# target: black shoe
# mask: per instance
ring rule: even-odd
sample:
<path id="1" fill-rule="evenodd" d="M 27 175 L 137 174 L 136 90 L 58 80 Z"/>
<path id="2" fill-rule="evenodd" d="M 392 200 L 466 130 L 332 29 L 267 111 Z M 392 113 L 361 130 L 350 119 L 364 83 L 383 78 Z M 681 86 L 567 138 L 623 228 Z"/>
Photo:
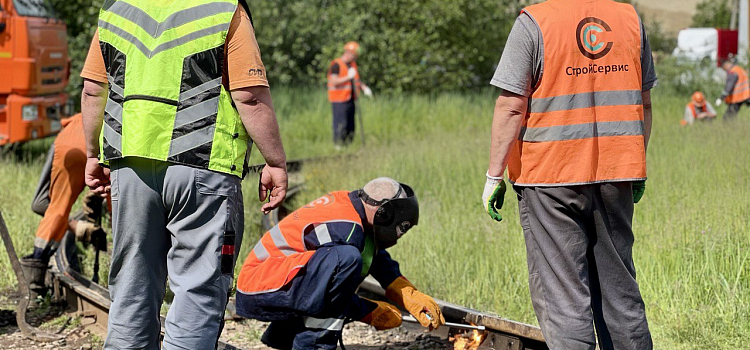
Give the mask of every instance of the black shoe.
<path id="1" fill-rule="evenodd" d="M 292 350 L 294 339 L 296 335 L 304 330 L 304 325 L 300 318 L 293 318 L 293 319 L 282 321 L 275 321 L 271 322 L 261 337 L 261 342 L 267 346 L 281 350 Z"/>

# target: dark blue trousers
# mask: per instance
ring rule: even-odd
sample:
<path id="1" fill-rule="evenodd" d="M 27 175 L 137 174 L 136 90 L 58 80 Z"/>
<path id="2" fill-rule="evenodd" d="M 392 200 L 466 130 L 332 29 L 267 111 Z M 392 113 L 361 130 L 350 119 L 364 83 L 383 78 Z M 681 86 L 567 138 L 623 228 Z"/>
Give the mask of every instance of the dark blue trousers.
<path id="1" fill-rule="evenodd" d="M 351 101 L 340 103 L 332 103 L 333 117 L 333 138 L 335 144 L 350 144 L 354 138 L 355 132 L 355 113 L 356 109 L 354 100 L 349 100 Z"/>
<path id="2" fill-rule="evenodd" d="M 360 253 L 356 247 L 345 245 L 335 246 L 331 245 L 318 248 L 302 271 L 289 283 L 283 288 L 277 291 L 259 294 L 247 294 L 237 293 L 237 313 L 244 317 L 272 322 L 262 339 L 267 345 L 280 349 L 310 350 L 317 349 L 335 349 L 343 327 L 345 317 L 360 319 L 365 316 L 361 314 L 372 310 L 363 310 L 365 303 L 354 294 L 361 280 L 362 261 Z"/>

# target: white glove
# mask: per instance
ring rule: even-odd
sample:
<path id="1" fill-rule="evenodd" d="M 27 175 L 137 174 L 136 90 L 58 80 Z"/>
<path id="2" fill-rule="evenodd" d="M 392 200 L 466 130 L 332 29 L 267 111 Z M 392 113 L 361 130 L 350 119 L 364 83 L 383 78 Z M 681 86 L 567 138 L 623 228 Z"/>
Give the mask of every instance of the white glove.
<path id="1" fill-rule="evenodd" d="M 372 97 L 373 94 L 371 89 L 367 86 L 363 86 L 362 89 L 363 92 L 365 96 L 370 97 Z"/>
<path id="2" fill-rule="evenodd" d="M 721 106 L 723 102 L 721 98 L 717 98 L 715 102 L 715 104 L 717 107 Z"/>
<path id="3" fill-rule="evenodd" d="M 349 68 L 347 73 L 347 77 L 350 79 L 354 79 L 356 76 L 357 72 L 356 68 Z"/>
<path id="4" fill-rule="evenodd" d="M 482 197 L 482 200 L 485 212 L 491 216 L 495 221 L 502 221 L 502 217 L 497 210 L 503 207 L 504 197 L 506 190 L 506 186 L 502 176 L 498 177 L 490 176 L 487 172 L 486 177 L 486 182 Z"/>

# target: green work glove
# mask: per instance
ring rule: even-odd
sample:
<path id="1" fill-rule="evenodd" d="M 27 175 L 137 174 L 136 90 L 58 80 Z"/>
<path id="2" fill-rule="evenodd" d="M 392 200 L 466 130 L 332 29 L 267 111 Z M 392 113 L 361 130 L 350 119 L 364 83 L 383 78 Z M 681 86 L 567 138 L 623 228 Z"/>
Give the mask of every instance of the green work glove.
<path id="1" fill-rule="evenodd" d="M 640 201 L 644 194 L 646 185 L 645 182 L 647 180 L 639 180 L 641 181 L 636 181 L 632 182 L 633 201 L 634 203 L 638 203 Z"/>
<path id="2" fill-rule="evenodd" d="M 490 215 L 490 217 L 497 221 L 501 221 L 502 217 L 497 211 L 502 208 L 506 187 L 502 177 L 493 177 L 486 173 L 486 182 L 482 198 L 485 211 Z"/>

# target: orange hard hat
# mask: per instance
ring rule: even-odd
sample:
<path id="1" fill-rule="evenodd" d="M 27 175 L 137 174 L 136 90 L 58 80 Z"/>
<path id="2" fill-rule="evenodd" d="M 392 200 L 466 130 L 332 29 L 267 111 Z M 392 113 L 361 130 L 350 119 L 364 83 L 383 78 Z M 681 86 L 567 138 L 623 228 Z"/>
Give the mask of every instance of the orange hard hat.
<path id="1" fill-rule="evenodd" d="M 705 105 L 705 97 L 702 92 L 698 91 L 696 91 L 692 96 L 692 101 L 696 106 L 701 107 Z"/>
<path id="2" fill-rule="evenodd" d="M 357 42 L 351 41 L 349 42 L 347 42 L 344 46 L 344 51 L 346 51 L 356 54 L 354 55 L 359 55 L 360 51 L 360 46 Z"/>

